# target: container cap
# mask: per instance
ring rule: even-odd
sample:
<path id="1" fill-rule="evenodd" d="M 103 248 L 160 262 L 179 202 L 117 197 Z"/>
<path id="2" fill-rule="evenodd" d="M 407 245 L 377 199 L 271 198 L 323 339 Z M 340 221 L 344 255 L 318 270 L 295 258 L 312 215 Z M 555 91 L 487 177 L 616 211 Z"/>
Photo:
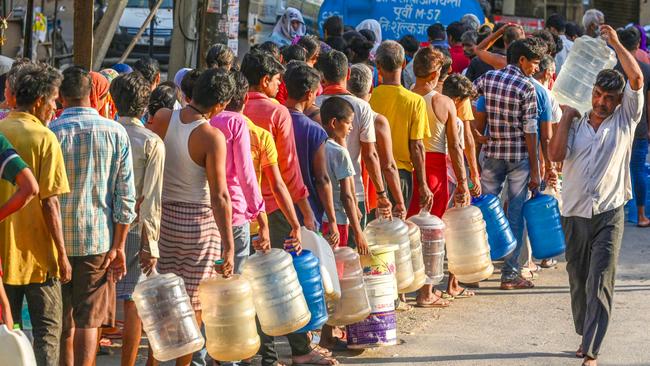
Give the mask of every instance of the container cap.
<path id="1" fill-rule="evenodd" d="M 460 226 L 465 225 L 469 222 L 478 222 L 483 221 L 483 216 L 481 210 L 477 207 L 472 205 L 464 207 L 455 207 L 450 209 L 446 211 L 442 218 L 447 228 L 452 227 L 456 227 Z"/>
<path id="2" fill-rule="evenodd" d="M 445 225 L 443 221 L 438 217 L 429 213 L 427 210 L 421 210 L 418 214 L 411 217 L 407 220 L 421 227 L 432 227 L 435 229 L 444 229 Z"/>
<path id="3" fill-rule="evenodd" d="M 248 257 L 247 261 L 243 264 L 242 272 L 249 272 L 252 274 L 269 271 L 273 268 L 281 268 L 292 264 L 292 257 L 288 253 L 281 249 L 273 248 L 267 252 L 261 252 L 259 251 Z"/>
<path id="4" fill-rule="evenodd" d="M 408 233 L 408 228 L 405 222 L 398 218 L 392 218 L 391 220 L 380 218 L 372 221 L 368 223 L 367 228 L 372 230 L 378 235 L 390 235 L 388 236 L 407 235 Z"/>

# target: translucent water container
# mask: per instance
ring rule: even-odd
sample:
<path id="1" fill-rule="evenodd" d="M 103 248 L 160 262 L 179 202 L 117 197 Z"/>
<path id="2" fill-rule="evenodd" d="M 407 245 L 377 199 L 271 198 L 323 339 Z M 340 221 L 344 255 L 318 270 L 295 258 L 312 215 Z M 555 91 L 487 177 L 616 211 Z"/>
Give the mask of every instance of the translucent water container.
<path id="1" fill-rule="evenodd" d="M 341 298 L 334 310 L 331 314 L 327 323 L 333 326 L 342 326 L 358 322 L 364 319 L 369 315 L 371 310 L 363 276 L 363 271 L 360 264 L 360 258 L 356 251 L 348 247 L 340 247 L 334 250 L 336 260 L 338 277 L 341 285 Z"/>
<path id="2" fill-rule="evenodd" d="M 209 354 L 213 359 L 221 361 L 235 361 L 253 357 L 257 352 L 260 346 L 260 342 L 255 321 L 255 308 L 253 302 L 253 293 L 250 283 L 240 275 L 236 274 L 229 278 L 218 277 L 206 279 L 201 282 L 199 288 L 199 296 L 202 306 L 202 317 L 205 324 L 206 340 L 206 347 Z"/>
<path id="3" fill-rule="evenodd" d="M 486 225 L 480 209 L 474 206 L 454 208 L 447 210 L 442 219 L 446 226 L 445 235 L 449 272 L 455 274 L 460 282 L 471 283 L 487 279 L 494 271 L 490 256 L 490 250 L 487 239 Z"/>
<path id="4" fill-rule="evenodd" d="M 562 227 L 558 202 L 553 196 L 536 193 L 533 197 L 524 204 L 523 212 L 530 241 L 533 257 L 540 259 L 547 259 L 558 255 L 564 252 L 566 248 L 564 233 Z"/>
<path id="5" fill-rule="evenodd" d="M 22 366 L 37 366 L 31 343 L 25 334 L 19 329 L 10 330 L 4 323 L 0 327 L 0 353 L 3 365 Z"/>
<path id="6" fill-rule="evenodd" d="M 491 259 L 496 260 L 500 259 L 511 253 L 515 249 L 517 242 L 511 229 L 509 222 L 498 197 L 490 194 L 486 194 L 472 199 L 472 204 L 480 209 L 484 218 L 488 235 L 488 242 L 490 246 Z"/>
<path id="7" fill-rule="evenodd" d="M 614 51 L 608 47 L 605 41 L 601 37 L 593 38 L 585 35 L 575 40 L 570 52 L 553 86 L 552 92 L 559 104 L 568 105 L 575 108 L 583 114 L 592 108 L 591 100 L 592 90 L 598 73 L 604 69 L 611 69 L 616 65 L 617 59 Z"/>
<path id="8" fill-rule="evenodd" d="M 305 332 L 320 329 L 323 324 L 327 321 L 328 316 L 322 279 L 320 271 L 320 264 L 318 259 L 310 250 L 303 249 L 299 256 L 295 252 L 291 252 L 293 259 L 293 264 L 297 274 L 306 301 L 311 314 L 311 318 L 308 324 L 301 328 L 298 332 Z"/>
<path id="9" fill-rule="evenodd" d="M 407 220 L 417 225 L 420 229 L 424 269 L 427 277 L 424 283 L 434 285 L 440 283 L 444 277 L 445 238 L 444 236 L 445 226 L 444 222 L 436 216 L 431 214 L 424 208 L 419 214 L 411 217 Z"/>
<path id="10" fill-rule="evenodd" d="M 275 248 L 267 252 L 257 252 L 249 257 L 243 266 L 242 274 L 251 284 L 253 291 L 253 299 L 257 315 L 262 329 L 265 334 L 272 336 L 281 336 L 297 331 L 309 323 L 311 315 L 295 270 L 293 266 L 293 261 L 291 256 L 283 250 Z"/>
<path id="11" fill-rule="evenodd" d="M 400 293 L 412 285 L 414 278 L 413 267 L 411 257 L 410 240 L 408 232 L 408 227 L 405 222 L 397 218 L 389 220 L 380 218 L 370 222 L 364 231 L 371 253 L 373 250 L 373 246 L 397 245 L 397 249 L 394 254 L 396 271 L 395 276 L 397 283 L 397 288 Z"/>
<path id="12" fill-rule="evenodd" d="M 133 293 L 133 298 L 155 358 L 160 361 L 168 361 L 200 350 L 204 344 L 204 339 L 197 323 L 190 299 L 186 292 L 183 279 L 173 273 L 158 274 L 154 271 L 147 279 L 137 284 Z"/>
<path id="13" fill-rule="evenodd" d="M 419 227 L 415 224 L 409 221 L 406 221 L 409 231 L 411 255 L 411 260 L 413 268 L 414 280 L 410 286 L 403 290 L 404 293 L 410 293 L 418 290 L 425 284 L 426 278 L 423 257 L 423 253 L 421 239 L 421 233 Z"/>

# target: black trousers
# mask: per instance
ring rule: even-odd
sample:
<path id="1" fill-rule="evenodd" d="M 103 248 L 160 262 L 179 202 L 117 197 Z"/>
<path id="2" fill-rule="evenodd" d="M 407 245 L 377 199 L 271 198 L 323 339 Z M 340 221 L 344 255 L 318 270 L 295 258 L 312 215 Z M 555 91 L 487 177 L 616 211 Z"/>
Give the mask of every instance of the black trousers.
<path id="1" fill-rule="evenodd" d="M 597 358 L 609 324 L 612 309 L 614 292 L 616 268 L 624 230 L 624 212 L 622 207 L 593 216 L 591 219 L 576 217 L 562 217 L 562 223 L 567 244 L 566 256 L 570 287 L 572 311 L 576 333 L 582 336 L 582 348 L 585 355 L 591 358 Z"/>

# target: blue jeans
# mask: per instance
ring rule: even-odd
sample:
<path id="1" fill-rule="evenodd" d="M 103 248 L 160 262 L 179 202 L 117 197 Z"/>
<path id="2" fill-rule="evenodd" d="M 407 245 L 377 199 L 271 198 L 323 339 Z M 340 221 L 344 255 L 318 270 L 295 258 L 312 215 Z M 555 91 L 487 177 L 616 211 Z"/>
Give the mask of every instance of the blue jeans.
<path id="1" fill-rule="evenodd" d="M 516 162 L 486 158 L 482 167 L 481 180 L 482 190 L 484 194 L 491 194 L 498 196 L 501 192 L 506 181 L 508 182 L 508 191 L 506 197 L 508 204 L 507 214 L 509 223 L 517 241 L 516 248 L 510 255 L 506 257 L 502 269 L 502 281 L 509 281 L 515 279 L 519 274 L 519 258 L 523 243 L 524 220 L 523 215 L 523 205 L 527 198 L 528 194 L 527 184 L 530 178 L 530 168 L 528 159 L 524 159 Z"/>
<path id="2" fill-rule="evenodd" d="M 251 241 L 250 234 L 250 223 L 246 223 L 239 226 L 233 226 L 234 254 L 234 274 L 240 274 L 242 266 L 245 260 L 250 254 L 250 245 Z"/>
<path id="3" fill-rule="evenodd" d="M 645 163 L 648 152 L 648 139 L 634 139 L 631 155 L 630 170 L 635 202 L 637 207 L 644 207 L 647 199 L 647 188 Z"/>

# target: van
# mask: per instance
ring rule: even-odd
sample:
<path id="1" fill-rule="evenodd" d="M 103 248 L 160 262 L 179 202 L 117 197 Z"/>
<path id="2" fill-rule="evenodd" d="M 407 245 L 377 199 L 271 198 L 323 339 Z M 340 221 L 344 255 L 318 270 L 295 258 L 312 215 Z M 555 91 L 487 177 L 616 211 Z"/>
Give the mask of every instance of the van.
<path id="1" fill-rule="evenodd" d="M 127 5 L 119 22 L 119 25 L 114 36 L 108 52 L 108 57 L 120 57 L 124 52 L 140 28 L 150 12 L 149 0 L 128 0 Z M 152 21 L 154 25 L 153 38 L 153 47 L 152 51 L 153 57 L 162 63 L 168 63 L 171 45 L 173 25 L 173 0 L 164 0 L 156 15 Z M 141 58 L 149 55 L 150 36 L 150 27 L 147 27 L 130 54 L 128 58 Z"/>

